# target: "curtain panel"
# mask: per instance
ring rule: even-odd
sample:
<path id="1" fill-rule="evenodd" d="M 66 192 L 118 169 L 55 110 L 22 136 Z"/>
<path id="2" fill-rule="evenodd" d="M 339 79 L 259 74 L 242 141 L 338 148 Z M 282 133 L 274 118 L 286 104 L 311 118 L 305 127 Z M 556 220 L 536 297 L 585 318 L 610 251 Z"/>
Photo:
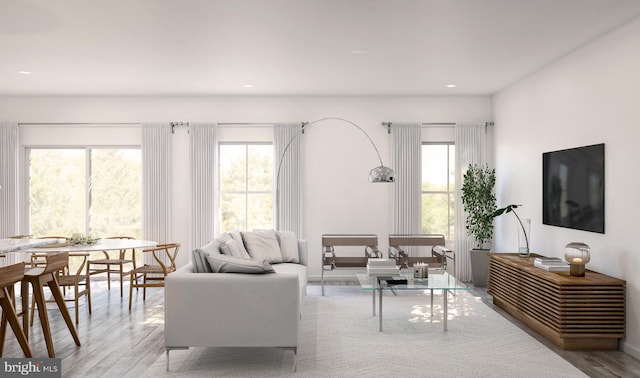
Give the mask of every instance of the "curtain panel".
<path id="1" fill-rule="evenodd" d="M 142 124 L 142 158 L 143 214 L 142 218 L 143 238 L 161 243 L 172 242 L 171 179 L 171 125 L 168 123 Z M 149 256 L 144 256 L 144 264 L 154 264 L 153 258 Z"/>
<path id="2" fill-rule="evenodd" d="M 466 217 L 461 200 L 463 177 L 467 170 L 469 164 L 484 164 L 487 162 L 486 157 L 486 132 L 484 123 L 474 125 L 455 125 L 455 144 L 456 148 L 455 155 L 456 162 L 455 173 L 455 235 L 456 271 L 459 279 L 464 282 L 468 282 L 472 280 L 471 270 L 470 255 L 469 251 L 474 247 L 474 241 L 472 237 L 467 235 L 466 224 Z"/>
<path id="3" fill-rule="evenodd" d="M 274 182 L 275 186 L 274 223 L 275 230 L 293 231 L 299 238 L 303 238 L 303 218 L 301 182 L 301 123 L 287 124 L 274 124 Z"/>
<path id="4" fill-rule="evenodd" d="M 18 123 L 0 123 L 0 206 L 0 238 L 5 238 L 18 233 L 18 151 L 19 147 L 18 134 Z"/>
<path id="5" fill-rule="evenodd" d="M 193 249 L 200 247 L 214 239 L 215 231 L 215 177 L 217 177 L 217 123 L 190 123 L 189 129 L 190 149 L 190 170 L 191 192 L 191 245 Z"/>
<path id="6" fill-rule="evenodd" d="M 393 205 L 393 221 L 392 228 L 394 234 L 416 234 L 421 232 L 422 207 L 421 202 L 422 171 L 421 146 L 421 123 L 394 124 L 391 128 L 392 147 L 391 164 L 396 176 L 396 180 L 392 187 Z"/>

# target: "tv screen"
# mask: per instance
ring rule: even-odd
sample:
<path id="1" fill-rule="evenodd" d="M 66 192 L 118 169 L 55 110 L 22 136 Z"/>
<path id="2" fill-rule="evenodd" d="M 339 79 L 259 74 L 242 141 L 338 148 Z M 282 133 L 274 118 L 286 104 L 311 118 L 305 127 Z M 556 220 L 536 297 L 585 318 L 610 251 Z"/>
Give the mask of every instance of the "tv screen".
<path id="1" fill-rule="evenodd" d="M 605 187 L 604 164 L 604 144 L 594 145 L 543 153 L 543 224 L 601 233 L 604 233 L 604 191 Z"/>

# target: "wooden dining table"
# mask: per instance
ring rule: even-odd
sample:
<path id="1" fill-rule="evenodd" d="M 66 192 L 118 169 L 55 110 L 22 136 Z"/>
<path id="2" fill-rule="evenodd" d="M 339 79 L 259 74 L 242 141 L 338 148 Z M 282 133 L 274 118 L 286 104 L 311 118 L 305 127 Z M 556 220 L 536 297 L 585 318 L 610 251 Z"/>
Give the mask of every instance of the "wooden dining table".
<path id="1" fill-rule="evenodd" d="M 149 248 L 157 245 L 157 242 L 148 240 L 130 239 L 98 239 L 96 243 L 92 244 L 71 244 L 61 238 L 53 242 L 45 243 L 38 246 L 22 249 L 21 252 L 33 253 L 35 252 L 40 253 L 71 252 L 94 252 L 114 250 L 127 249 Z M 45 239 L 50 241 L 52 239 Z"/>

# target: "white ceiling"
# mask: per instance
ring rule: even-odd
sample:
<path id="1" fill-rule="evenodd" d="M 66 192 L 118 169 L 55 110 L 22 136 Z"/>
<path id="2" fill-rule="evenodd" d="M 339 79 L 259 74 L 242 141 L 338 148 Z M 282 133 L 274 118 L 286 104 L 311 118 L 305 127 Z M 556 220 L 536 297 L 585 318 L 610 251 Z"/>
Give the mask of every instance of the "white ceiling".
<path id="1" fill-rule="evenodd" d="M 640 0 L 225 0 L 112 0 L 98 1 L 76 0 L 0 0 L 0 95 L 431 95 L 492 94 L 603 34 L 640 15 Z M 456 84 L 457 88 L 447 88 L 446 84 Z M 368 53 L 353 53 L 365 48 Z"/>

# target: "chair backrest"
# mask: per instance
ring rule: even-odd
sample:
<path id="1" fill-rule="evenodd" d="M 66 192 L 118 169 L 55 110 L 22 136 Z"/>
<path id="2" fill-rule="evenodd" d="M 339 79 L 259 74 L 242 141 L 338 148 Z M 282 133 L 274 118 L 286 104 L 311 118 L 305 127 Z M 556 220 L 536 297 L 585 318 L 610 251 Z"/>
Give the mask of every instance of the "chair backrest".
<path id="1" fill-rule="evenodd" d="M 60 252 L 58 253 L 50 253 L 45 256 L 46 261 L 46 265 L 43 274 L 49 273 L 53 273 L 64 269 L 68 265 L 69 261 L 69 252 Z"/>
<path id="2" fill-rule="evenodd" d="M 131 248 L 127 249 L 123 249 L 119 250 L 119 258 L 122 260 L 126 259 L 126 255 L 127 251 L 131 251 L 131 259 L 135 259 L 135 248 Z M 104 239 L 110 239 L 129 240 L 133 240 L 136 238 L 129 236 L 111 236 L 113 237 L 108 237 Z M 104 251 L 105 254 L 108 258 L 108 252 Z"/>
<path id="3" fill-rule="evenodd" d="M 180 243 L 169 243 L 165 244 L 160 244 L 155 247 L 151 248 L 144 249 L 143 252 L 151 252 L 155 261 L 162 267 L 163 272 L 165 276 L 170 273 L 176 270 L 175 260 L 180 247 Z"/>
<path id="4" fill-rule="evenodd" d="M 6 238 L 13 239 L 26 239 L 32 236 L 33 235 L 25 235 L 19 234 L 21 235 L 15 235 L 9 236 Z"/>
<path id="5" fill-rule="evenodd" d="M 443 234 L 390 234 L 388 238 L 389 248 L 389 257 L 394 256 L 397 262 L 402 266 L 409 267 L 419 258 L 419 262 L 433 263 L 437 263 L 446 265 L 446 261 L 439 257 L 433 257 L 433 248 L 436 246 L 445 246 L 445 238 Z M 415 256 L 411 257 L 408 255 L 410 254 L 419 254 L 419 248 L 424 246 L 430 246 L 432 256 L 425 256 L 419 257 Z M 408 254 L 403 247 L 409 247 L 409 253 Z"/>
<path id="6" fill-rule="evenodd" d="M 389 246 L 398 249 L 402 246 L 445 246 L 445 238 L 443 234 L 390 234 L 389 237 Z"/>
<path id="7" fill-rule="evenodd" d="M 24 276 L 25 266 L 25 262 L 14 264 L 0 268 L 0 287 L 6 287 L 12 285 L 17 282 L 21 280 Z"/>
<path id="8" fill-rule="evenodd" d="M 69 252 L 69 259 L 75 258 L 73 266 L 70 262 L 67 266 L 63 271 L 63 275 L 68 276 L 75 276 L 78 280 L 82 274 L 83 275 L 88 258 L 91 254 L 87 252 Z M 76 270 L 73 273 L 70 269 L 73 267 Z"/>

